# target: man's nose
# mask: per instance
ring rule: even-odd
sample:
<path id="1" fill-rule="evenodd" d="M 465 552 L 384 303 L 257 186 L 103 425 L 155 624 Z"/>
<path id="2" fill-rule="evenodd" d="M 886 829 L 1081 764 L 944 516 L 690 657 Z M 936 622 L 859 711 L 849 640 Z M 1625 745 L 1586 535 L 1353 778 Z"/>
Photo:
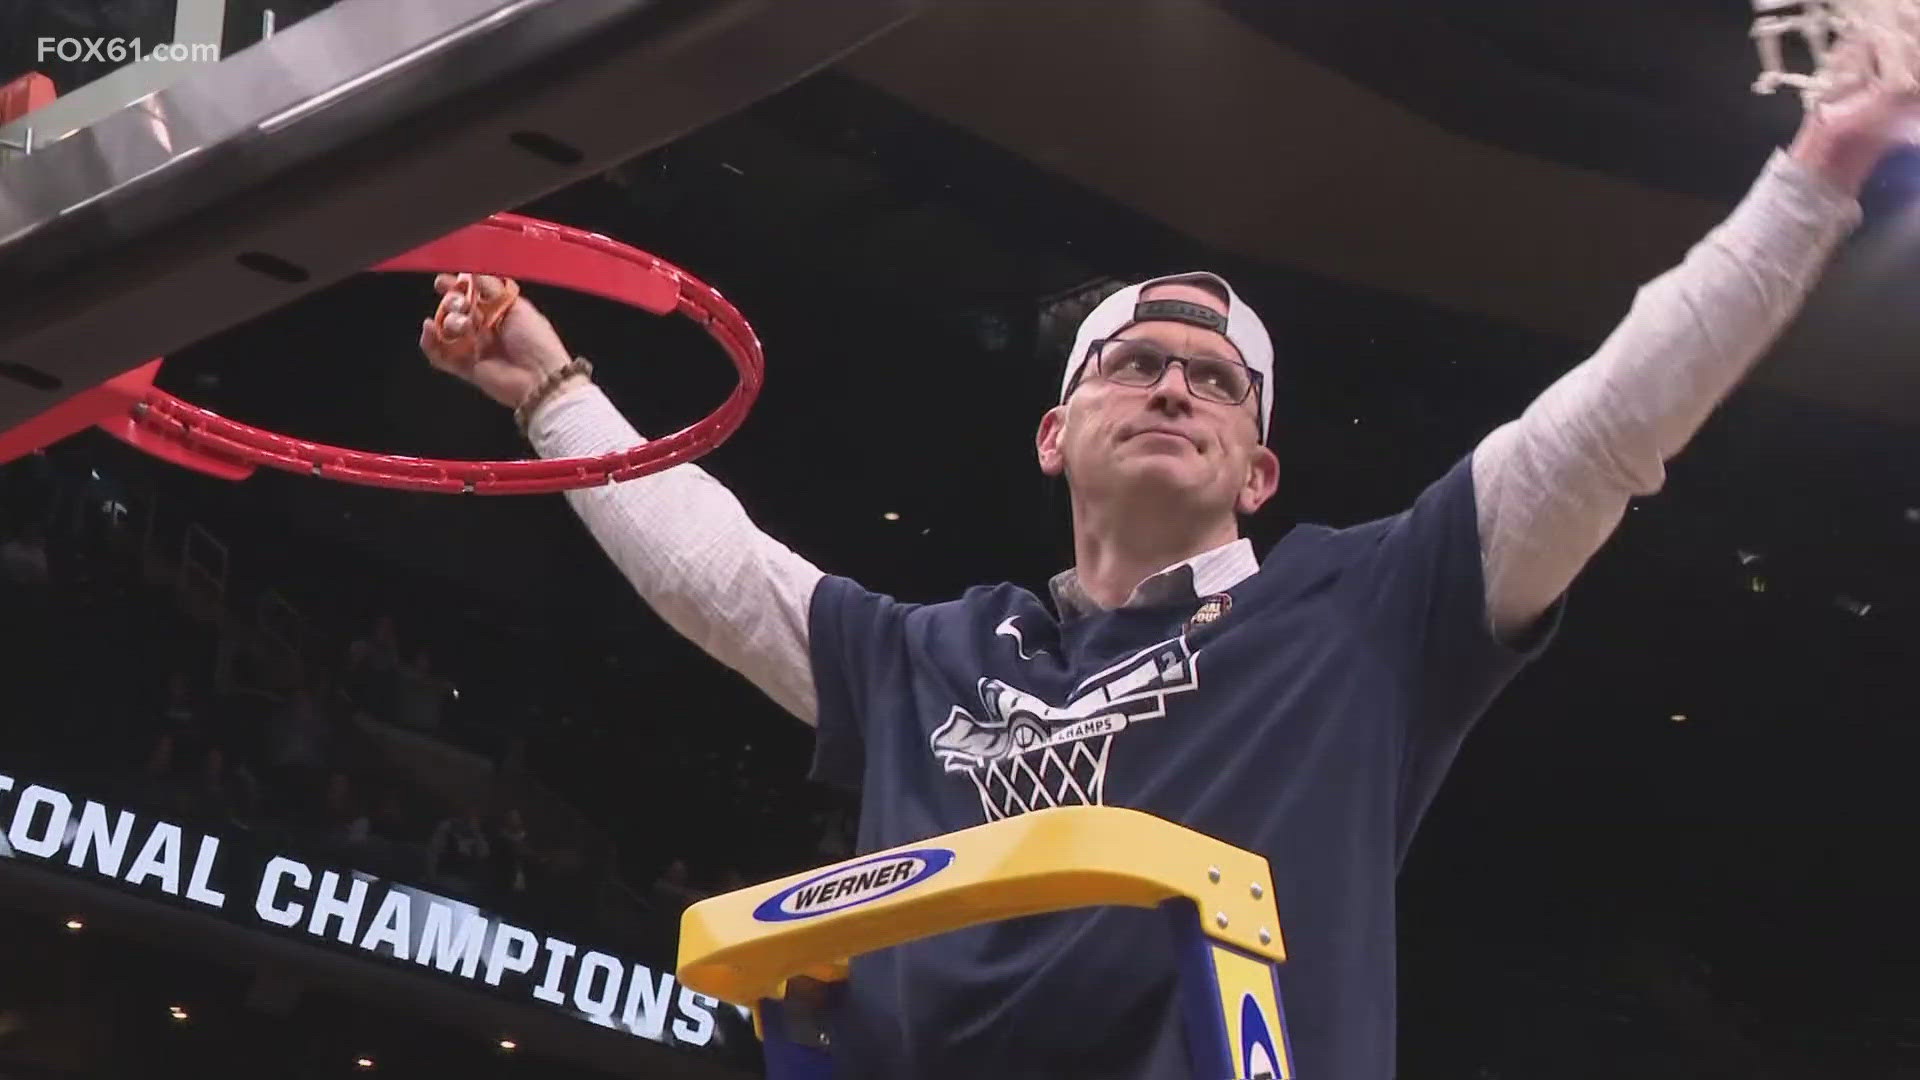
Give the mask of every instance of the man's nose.
<path id="1" fill-rule="evenodd" d="M 1174 361 L 1168 363 L 1159 380 L 1150 391 L 1150 407 L 1169 415 L 1178 416 L 1190 415 L 1194 409 L 1194 400 L 1187 383 L 1185 363 Z"/>

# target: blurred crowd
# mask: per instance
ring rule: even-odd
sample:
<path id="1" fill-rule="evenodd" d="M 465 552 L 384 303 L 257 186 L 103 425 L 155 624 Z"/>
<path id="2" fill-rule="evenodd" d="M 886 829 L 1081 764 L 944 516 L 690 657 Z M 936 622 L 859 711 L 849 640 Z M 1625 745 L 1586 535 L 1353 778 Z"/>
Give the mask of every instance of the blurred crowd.
<path id="1" fill-rule="evenodd" d="M 79 786 L 85 793 L 267 846 L 418 884 L 539 925 L 574 928 L 652 956 L 670 955 L 679 913 L 690 902 L 749 883 L 739 862 L 665 847 L 626 853 L 595 814 L 555 794 L 592 751 L 592 740 L 560 720 L 553 730 L 513 728 L 458 708 L 460 689 L 435 666 L 432 641 L 409 638 L 401 618 L 377 612 L 363 628 L 308 627 L 314 647 L 289 651 L 233 613 L 228 598 L 203 595 L 192 572 L 147 541 L 136 502 L 94 470 L 39 454 L 0 470 L 0 599 L 17 625 L 35 628 L 6 658 L 4 677 L 22 732 L 6 746 L 7 764 Z M 851 816 L 832 809 L 799 813 L 802 844 L 781 847 L 757 875 L 789 872 L 851 854 Z M 750 806 L 754 781 L 741 769 L 713 764 L 731 780 L 731 790 L 708 788 L 715 802 Z M 543 783 L 540 765 L 563 774 Z"/>

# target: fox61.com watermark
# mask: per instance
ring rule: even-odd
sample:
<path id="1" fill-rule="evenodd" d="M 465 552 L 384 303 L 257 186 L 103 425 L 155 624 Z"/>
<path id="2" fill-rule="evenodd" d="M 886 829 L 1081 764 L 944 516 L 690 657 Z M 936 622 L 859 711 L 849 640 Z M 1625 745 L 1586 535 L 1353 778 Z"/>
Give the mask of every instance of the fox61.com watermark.
<path id="1" fill-rule="evenodd" d="M 161 62 L 216 62 L 220 59 L 218 43 L 146 42 L 139 38 L 49 37 L 37 38 L 37 61 L 43 63 L 53 58 L 63 62 L 101 61 L 114 63 Z"/>

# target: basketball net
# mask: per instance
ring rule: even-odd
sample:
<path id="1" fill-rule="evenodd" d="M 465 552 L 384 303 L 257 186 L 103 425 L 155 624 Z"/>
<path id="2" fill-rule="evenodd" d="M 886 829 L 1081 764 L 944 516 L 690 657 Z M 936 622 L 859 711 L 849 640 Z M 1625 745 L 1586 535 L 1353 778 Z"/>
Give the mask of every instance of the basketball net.
<path id="1" fill-rule="evenodd" d="M 1103 792 L 1113 734 L 1107 735 L 985 760 L 966 769 L 977 789 L 986 818 L 990 822 L 1041 809 L 1063 806 L 1103 805 Z"/>
<path id="2" fill-rule="evenodd" d="M 1752 87 L 1757 94 L 1771 94 L 1783 87 L 1798 90 L 1808 110 L 1872 82 L 1899 89 L 1920 90 L 1920 0 L 1752 0 L 1758 16 L 1752 28 L 1763 71 Z M 1811 71 L 1794 71 L 1786 51 L 1795 41 L 1805 48 Z"/>

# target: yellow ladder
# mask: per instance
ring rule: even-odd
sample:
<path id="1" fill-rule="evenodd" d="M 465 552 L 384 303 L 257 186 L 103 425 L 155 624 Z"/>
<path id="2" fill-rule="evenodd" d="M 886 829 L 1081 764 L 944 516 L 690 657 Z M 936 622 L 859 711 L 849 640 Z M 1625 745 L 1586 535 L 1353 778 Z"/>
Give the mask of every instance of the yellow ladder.
<path id="1" fill-rule="evenodd" d="M 699 902 L 683 914 L 677 974 L 687 987 L 751 1010 L 764 1046 L 769 1080 L 825 1080 L 832 1077 L 832 1008 L 852 957 L 942 933 L 1001 920 L 1084 907 L 1116 905 L 1162 909 L 1179 955 L 1178 994 L 1195 1080 L 1294 1080 L 1277 973 L 1285 955 L 1266 859 L 1144 812 L 1088 805 L 1045 809 L 850 860 Z"/>

